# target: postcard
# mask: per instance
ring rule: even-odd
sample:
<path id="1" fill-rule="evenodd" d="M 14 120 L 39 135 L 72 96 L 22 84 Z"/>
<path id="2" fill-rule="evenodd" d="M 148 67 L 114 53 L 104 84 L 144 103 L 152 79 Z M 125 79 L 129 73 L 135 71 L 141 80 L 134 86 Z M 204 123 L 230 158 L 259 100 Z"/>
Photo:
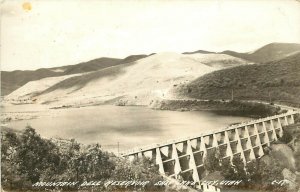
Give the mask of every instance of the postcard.
<path id="1" fill-rule="evenodd" d="M 1 191 L 76 191 L 80 192 L 93 191 L 141 191 L 150 192 L 154 191 L 251 192 L 300 192 L 300 1 L 263 0 L 259 1 L 245 0 L 173 0 L 127 0 L 1 0 L 0 49 L 1 83 Z"/>

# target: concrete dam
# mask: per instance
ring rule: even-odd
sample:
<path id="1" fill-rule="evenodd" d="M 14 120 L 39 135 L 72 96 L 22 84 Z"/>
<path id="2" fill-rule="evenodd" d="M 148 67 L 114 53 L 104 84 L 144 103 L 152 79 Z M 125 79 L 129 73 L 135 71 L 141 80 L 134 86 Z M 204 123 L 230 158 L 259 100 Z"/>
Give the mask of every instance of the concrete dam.
<path id="1" fill-rule="evenodd" d="M 294 124 L 294 116 L 300 112 L 291 111 L 284 114 L 277 115 L 255 120 L 248 122 L 235 125 L 219 130 L 201 134 L 195 133 L 195 136 L 182 139 L 168 141 L 163 143 L 155 144 L 141 148 L 137 148 L 123 153 L 121 155 L 130 159 L 148 157 L 159 166 L 159 171 L 164 175 L 177 179 L 179 175 L 184 180 L 198 182 L 203 178 L 204 168 L 204 160 L 207 154 L 212 153 L 217 149 L 219 149 L 221 158 L 228 158 L 229 161 L 236 155 L 241 157 L 245 164 L 250 161 L 264 156 L 264 152 L 263 148 L 268 146 L 273 142 L 279 139 L 283 133 L 283 127 L 287 125 Z"/>

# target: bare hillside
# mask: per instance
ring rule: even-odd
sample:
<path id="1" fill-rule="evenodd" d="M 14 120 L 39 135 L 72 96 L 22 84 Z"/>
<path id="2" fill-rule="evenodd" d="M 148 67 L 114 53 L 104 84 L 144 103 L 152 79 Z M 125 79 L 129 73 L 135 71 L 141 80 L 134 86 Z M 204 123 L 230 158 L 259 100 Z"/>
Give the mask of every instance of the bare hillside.
<path id="1" fill-rule="evenodd" d="M 128 63 L 135 61 L 142 58 L 147 57 L 147 55 L 133 55 L 127 57 L 123 59 L 109 58 L 104 57 L 81 63 L 73 65 L 69 65 L 60 67 L 48 68 L 43 68 L 36 70 L 29 70 L 21 71 L 23 70 L 9 71 L 1 71 L 1 95 L 7 95 L 22 86 L 26 84 L 27 82 L 39 80 L 48 77 L 55 77 L 82 73 L 100 70 L 109 67 L 121 64 Z"/>
<path id="2" fill-rule="evenodd" d="M 33 99 L 41 103 L 52 103 L 64 105 L 82 104 L 104 102 L 111 100 L 115 102 L 122 102 L 119 104 L 148 105 L 153 99 L 160 98 L 167 98 L 172 97 L 169 91 L 180 85 L 191 81 L 207 73 L 221 68 L 247 64 L 246 61 L 222 54 L 192 54 L 186 55 L 174 53 L 159 53 L 130 63 L 117 65 L 78 76 L 70 77 L 57 82 L 52 85 L 47 87 L 43 90 L 31 90 L 35 96 Z M 8 99 L 13 95 L 15 99 L 19 99 L 15 93 L 7 97 Z M 28 88 L 22 87 L 23 90 Z M 37 85 L 39 82 L 35 82 Z"/>

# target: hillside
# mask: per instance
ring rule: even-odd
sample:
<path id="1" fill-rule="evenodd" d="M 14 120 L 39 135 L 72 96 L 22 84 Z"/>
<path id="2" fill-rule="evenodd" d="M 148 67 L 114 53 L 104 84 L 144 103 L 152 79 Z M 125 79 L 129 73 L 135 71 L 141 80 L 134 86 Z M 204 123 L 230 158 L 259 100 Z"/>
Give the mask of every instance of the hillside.
<path id="1" fill-rule="evenodd" d="M 47 77 L 51 77 L 58 76 L 62 74 L 62 72 L 57 72 L 47 69 L 37 69 L 39 70 L 31 71 L 24 71 L 18 70 L 10 72 L 5 71 L 1 71 L 1 95 L 7 95 L 13 91 L 17 89 L 28 82 L 34 80 L 36 80 Z"/>
<path id="2" fill-rule="evenodd" d="M 32 71 L 30 70 L 23 71 L 19 70 L 9 72 L 7 71 L 1 71 L 1 95 L 7 95 L 25 84 L 30 81 L 40 80 L 40 79 L 48 77 L 54 77 L 75 74 L 89 72 L 103 69 L 108 67 L 126 63 L 132 62 L 142 58 L 147 57 L 147 55 L 132 55 L 124 59 L 106 58 L 105 57 L 73 65 L 51 68 L 44 68 Z"/>
<path id="3" fill-rule="evenodd" d="M 220 69 L 232 67 L 242 65 L 249 64 L 249 62 L 245 60 L 231 56 L 225 54 L 211 53 L 206 53 L 202 54 L 189 54 L 189 55 L 194 57 L 195 59 L 204 64 L 208 66 L 213 67 L 217 69 Z"/>
<path id="4" fill-rule="evenodd" d="M 192 82 L 188 83 L 177 88 L 174 93 L 182 97 L 187 97 L 201 99 L 231 99 L 231 97 L 233 92 L 234 99 L 242 99 L 271 101 L 281 102 L 291 104 L 300 105 L 300 53 L 282 59 L 264 64 L 258 64 L 235 67 L 212 72 L 201 77 Z"/>
<path id="5" fill-rule="evenodd" d="M 54 85 L 68 78 L 80 75 L 83 75 L 81 74 L 75 74 L 71 75 L 67 75 L 54 77 L 49 77 L 45 78 L 35 81 L 31 81 L 27 83 L 23 86 L 14 91 L 5 98 L 14 102 L 15 99 L 18 98 L 18 100 L 22 100 L 23 103 L 27 101 L 30 102 L 32 101 L 28 100 L 28 99 L 34 96 L 40 92 L 45 90 Z"/>
<path id="6" fill-rule="evenodd" d="M 130 63 L 117 65 L 81 75 L 64 79 L 43 89 L 33 90 L 28 87 L 30 84 L 23 86 L 21 90 L 30 90 L 31 94 L 27 92 L 25 93 L 41 103 L 49 103 L 54 102 L 61 105 L 95 103 L 113 100 L 119 102 L 121 99 L 121 104 L 148 105 L 154 98 L 163 98 L 172 97 L 168 93 L 168 91 L 181 84 L 192 81 L 202 75 L 217 69 L 232 66 L 247 64 L 246 61 L 222 54 L 194 54 L 186 55 L 174 53 L 158 53 Z M 17 100 L 22 98 L 22 95 L 18 94 L 16 90 L 5 98 Z M 39 85 L 39 81 L 34 83 Z M 40 83 L 45 84 L 45 81 Z"/>
<path id="7" fill-rule="evenodd" d="M 251 53 L 241 53 L 227 50 L 222 52 L 221 53 L 229 55 L 247 60 L 257 63 L 263 63 L 277 60 L 289 56 L 298 52 L 300 52 L 300 44 L 288 43 L 273 43 L 266 45 L 255 51 Z"/>

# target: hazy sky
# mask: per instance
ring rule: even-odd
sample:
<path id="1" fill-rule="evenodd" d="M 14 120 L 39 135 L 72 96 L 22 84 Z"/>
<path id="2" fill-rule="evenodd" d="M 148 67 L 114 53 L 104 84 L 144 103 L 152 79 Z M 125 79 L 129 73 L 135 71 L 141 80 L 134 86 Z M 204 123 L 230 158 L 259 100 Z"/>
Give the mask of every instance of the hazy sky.
<path id="1" fill-rule="evenodd" d="M 228 49 L 239 51 L 250 51 L 271 42 L 287 42 L 300 43 L 300 2 L 284 0 L 277 1 L 273 0 L 262 1 L 248 0 L 224 1 L 218 0 L 200 1 L 124 1 L 50 0 L 42 0 L 38 1 L 30 0 L 7 0 L 1 2 L 1 70 L 33 69 L 73 64 L 105 56 L 110 57 L 123 58 L 132 54 L 147 54 L 155 52 L 178 52 L 193 51 L 201 49 L 215 51 L 220 51 Z"/>

